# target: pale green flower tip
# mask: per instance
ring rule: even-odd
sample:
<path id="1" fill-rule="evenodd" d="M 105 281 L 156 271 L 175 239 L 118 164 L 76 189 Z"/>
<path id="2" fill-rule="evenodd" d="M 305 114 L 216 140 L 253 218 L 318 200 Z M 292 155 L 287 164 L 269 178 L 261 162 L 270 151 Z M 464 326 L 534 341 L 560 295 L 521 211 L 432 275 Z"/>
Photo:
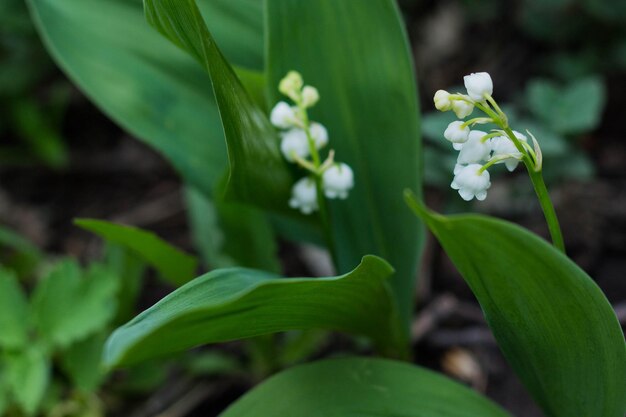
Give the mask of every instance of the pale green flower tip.
<path id="1" fill-rule="evenodd" d="M 279 91 L 283 94 L 292 98 L 300 93 L 303 85 L 303 81 L 302 77 L 300 73 L 292 70 L 288 72 L 286 76 L 280 81 L 279 86 Z"/>
<path id="2" fill-rule="evenodd" d="M 452 102 L 450 98 L 450 93 L 444 90 L 438 90 L 435 94 L 433 100 L 434 100 L 434 104 L 438 111 L 444 111 L 442 112 L 448 111 L 452 109 Z"/>

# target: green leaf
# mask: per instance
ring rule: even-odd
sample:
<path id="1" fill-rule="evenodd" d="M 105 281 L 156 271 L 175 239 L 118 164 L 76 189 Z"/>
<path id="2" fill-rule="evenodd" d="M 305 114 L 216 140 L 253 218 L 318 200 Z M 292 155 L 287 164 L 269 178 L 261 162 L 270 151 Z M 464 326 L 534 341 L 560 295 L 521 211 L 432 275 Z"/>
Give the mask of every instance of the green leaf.
<path id="1" fill-rule="evenodd" d="M 578 80 L 562 88 L 552 82 L 544 80 L 535 80 L 528 86 L 527 97 L 530 109 L 557 133 L 566 134 L 577 134 L 594 129 L 598 126 L 606 101 L 606 92 L 602 80 L 596 77 L 591 77 Z"/>
<path id="2" fill-rule="evenodd" d="M 348 271 L 365 253 L 379 255 L 389 261 L 397 271 L 391 282 L 403 318 L 407 327 L 414 307 L 414 289 L 422 240 L 421 224 L 404 207 L 402 192 L 405 187 L 421 188 L 421 146 L 419 118 L 414 71 L 402 20 L 394 0 L 369 0 L 355 8 L 354 2 L 331 0 L 302 1 L 298 0 L 267 0 L 267 44 L 268 89 L 272 105 L 282 99 L 277 92 L 278 81 L 291 69 L 301 72 L 306 83 L 318 88 L 322 99 L 311 111 L 311 118 L 327 126 L 330 137 L 330 148 L 335 149 L 337 160 L 347 162 L 354 170 L 355 186 L 347 200 L 332 201 L 330 205 L 332 224 L 338 255 L 340 272 Z"/>
<path id="3" fill-rule="evenodd" d="M 102 255 L 104 265 L 115 275 L 119 278 L 119 288 L 117 296 L 117 311 L 114 323 L 119 324 L 128 320 L 136 314 L 136 307 L 137 301 L 142 285 L 147 266 L 140 258 L 131 251 L 119 245 L 113 244 L 107 244 Z"/>
<path id="4" fill-rule="evenodd" d="M 5 382 L 13 399 L 27 415 L 34 415 L 39 408 L 50 379 L 50 364 L 41 347 L 34 345 L 14 353 L 9 354 L 4 357 L 5 365 Z"/>
<path id="5" fill-rule="evenodd" d="M 66 347 L 75 342 L 97 332 L 112 319 L 116 311 L 115 295 L 118 288 L 118 279 L 105 269 L 98 265 L 92 265 L 84 274 L 77 263 L 70 260 L 66 260 L 57 264 L 43 280 L 37 285 L 32 298 L 32 306 L 36 327 L 40 336 L 51 346 Z"/>
<path id="6" fill-rule="evenodd" d="M 272 228 L 265 214 L 256 209 L 238 204 L 208 199 L 200 192 L 189 187 L 185 194 L 187 203 L 188 217 L 195 243 L 205 263 L 212 268 L 219 268 L 235 266 L 241 266 L 275 272 L 280 271 L 280 264 L 277 255 L 277 246 Z"/>
<path id="7" fill-rule="evenodd" d="M 210 76 L 219 110 L 227 145 L 230 168 L 228 186 L 228 197 L 244 202 L 252 203 L 265 208 L 281 208 L 288 209 L 284 203 L 288 200 L 292 179 L 278 146 L 278 135 L 260 107 L 256 104 L 245 89 L 218 47 L 207 27 L 194 0 L 144 0 L 145 11 L 148 22 L 174 43 L 189 53 L 201 63 Z"/>
<path id="8" fill-rule="evenodd" d="M 6 349 L 18 349 L 24 346 L 28 342 L 29 323 L 28 319 L 29 309 L 27 298 L 20 285 L 15 274 L 11 271 L 0 268 L 0 347 Z"/>
<path id="9" fill-rule="evenodd" d="M 86 391 L 94 391 L 104 379 L 105 373 L 101 366 L 101 359 L 105 341 L 107 337 L 107 333 L 101 332 L 73 344 L 61 354 L 61 365 L 64 371 L 71 379 L 74 387 Z"/>
<path id="10" fill-rule="evenodd" d="M 162 278 L 173 285 L 180 286 L 194 278 L 198 262 L 196 258 L 172 246 L 151 232 L 145 231 L 134 227 L 122 225 L 100 220 L 88 219 L 75 219 L 74 224 L 99 236 L 107 241 L 124 247 L 132 251 L 147 263 L 156 269 Z"/>
<path id="11" fill-rule="evenodd" d="M 396 313 L 385 282 L 393 270 L 384 260 L 367 255 L 355 270 L 343 276 L 327 278 L 282 278 L 270 273 L 240 268 L 216 270 L 200 277 L 175 291 L 125 325 L 117 329 L 108 340 L 104 356 L 104 363 L 110 367 L 130 364 L 204 344 L 233 340 L 294 329 L 323 328 L 368 336 L 383 350 L 403 349 L 403 340 L 399 339 Z"/>
<path id="12" fill-rule="evenodd" d="M 467 282 L 480 303 L 486 318 L 506 358 L 536 400 L 550 417 L 592 416 L 623 417 L 626 410 L 626 346 L 623 335 L 612 308 L 601 291 L 591 278 L 568 258 L 542 239 L 520 227 L 507 222 L 479 215 L 443 216 L 429 212 L 408 193 L 407 201 L 417 214 L 427 223 Z"/>
<path id="13" fill-rule="evenodd" d="M 321 361 L 293 368 L 274 376 L 250 391 L 222 413 L 219 417 L 319 417 L 375 416 L 430 417 L 511 417 L 508 413 L 484 397 L 466 387 L 432 371 L 405 363 L 382 359 L 360 358 L 346 358 Z"/>
<path id="14" fill-rule="evenodd" d="M 49 50 L 59 65 L 82 90 L 109 116 L 127 130 L 166 156 L 186 181 L 208 194 L 227 168 L 226 150 L 217 107 L 211 93 L 212 88 L 209 78 L 193 60 L 163 39 L 145 22 L 141 0 L 28 0 L 34 20 Z M 228 57 L 238 64 L 254 69 L 262 69 L 263 38 L 261 4 L 255 0 L 212 0 L 203 2 L 205 13 L 214 28 L 214 34 Z"/>

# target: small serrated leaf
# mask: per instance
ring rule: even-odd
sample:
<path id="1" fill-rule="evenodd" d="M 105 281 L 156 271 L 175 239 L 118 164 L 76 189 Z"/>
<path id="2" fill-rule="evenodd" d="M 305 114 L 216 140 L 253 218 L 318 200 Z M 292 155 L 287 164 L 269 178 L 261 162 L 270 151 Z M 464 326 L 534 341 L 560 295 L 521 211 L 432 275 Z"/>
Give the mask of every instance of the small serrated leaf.
<path id="1" fill-rule="evenodd" d="M 116 300 L 115 296 L 119 283 L 118 279 L 101 265 L 93 265 L 84 275 L 77 263 L 71 259 L 58 263 L 49 274 L 38 284 L 33 295 L 32 304 L 35 324 L 40 336 L 52 347 L 65 347 L 98 331 L 114 316 L 116 309 Z"/>
<path id="2" fill-rule="evenodd" d="M 50 379 L 50 367 L 49 360 L 46 356 L 42 347 L 37 345 L 33 345 L 21 351 L 9 354 L 5 358 L 5 379 L 6 385 L 13 399 L 28 416 L 34 415 L 39 408 Z"/>
<path id="3" fill-rule="evenodd" d="M 8 349 L 14 349 L 22 347 L 26 344 L 28 335 L 28 302 L 15 274 L 11 271 L 0 268 L 0 347 Z"/>

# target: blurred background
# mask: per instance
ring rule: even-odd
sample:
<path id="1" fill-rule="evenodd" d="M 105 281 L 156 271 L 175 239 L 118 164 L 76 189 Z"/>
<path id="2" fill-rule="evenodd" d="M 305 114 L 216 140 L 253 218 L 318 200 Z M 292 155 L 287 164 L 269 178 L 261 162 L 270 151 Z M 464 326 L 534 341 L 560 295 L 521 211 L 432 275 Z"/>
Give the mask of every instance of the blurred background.
<path id="1" fill-rule="evenodd" d="M 489 71 L 494 81 L 494 96 L 511 117 L 511 126 L 532 131 L 542 145 L 547 182 L 563 228 L 569 255 L 595 279 L 615 308 L 623 326 L 626 322 L 626 4 L 623 0 L 491 0 L 435 1 L 401 0 L 401 6 L 415 60 L 422 110 L 422 129 L 425 146 L 425 183 L 428 205 L 443 212 L 478 211 L 517 222 L 543 236 L 548 236 L 543 217 L 525 173 L 495 175 L 488 201 L 470 204 L 463 202 L 449 186 L 456 156 L 441 134 L 454 115 L 435 112 L 431 97 L 437 89 L 462 90 L 462 76 L 470 72 Z M 100 241 L 72 226 L 73 217 L 101 218 L 150 229 L 180 248 L 193 250 L 180 180 L 165 160 L 147 146 L 129 136 L 100 112 L 58 69 L 45 50 L 22 0 L 0 0 L 0 247 L 0 262 L 27 273 L 34 257 L 72 255 L 87 261 L 100 250 Z M 420 274 L 419 313 L 412 329 L 417 362 L 447 373 L 484 392 L 517 415 L 532 417 L 541 415 L 501 357 L 472 294 L 437 244 L 430 237 Z M 281 241 L 280 248 L 284 270 L 291 275 L 311 273 L 311 255 Z M 194 409 L 198 415 L 211 415 L 245 389 L 237 387 L 205 393 Z M 160 298 L 168 289 L 150 281 L 140 297 L 140 309 Z M 136 397 L 133 416 L 152 415 L 147 411 L 150 388 Z M 347 341 L 339 337 L 331 342 L 341 347 Z"/>

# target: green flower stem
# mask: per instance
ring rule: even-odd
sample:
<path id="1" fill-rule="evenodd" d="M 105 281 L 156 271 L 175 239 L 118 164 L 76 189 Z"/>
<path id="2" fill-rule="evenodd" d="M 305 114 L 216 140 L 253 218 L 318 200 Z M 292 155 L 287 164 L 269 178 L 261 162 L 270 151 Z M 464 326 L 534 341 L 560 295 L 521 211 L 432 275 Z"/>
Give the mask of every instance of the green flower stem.
<path id="1" fill-rule="evenodd" d="M 547 190 L 541 171 L 537 172 L 530 166 L 526 165 L 534 188 L 545 216 L 547 222 L 553 245 L 562 252 L 565 253 L 565 246 L 559 222 L 553 205 Z"/>
<path id="2" fill-rule="evenodd" d="M 565 253 L 565 248 L 564 241 L 559 222 L 556 213 L 545 184 L 541 170 L 536 171 L 536 156 L 531 156 L 517 138 L 509 127 L 503 129 L 516 147 L 524 156 L 523 160 L 528 172 L 543 212 L 547 222 L 553 245 L 562 252 Z"/>
<path id="3" fill-rule="evenodd" d="M 484 104 L 479 102 L 475 102 L 474 104 L 476 108 L 480 109 L 482 111 L 494 120 L 494 123 L 501 125 L 506 125 L 506 119 L 502 120 L 503 118 L 491 109 L 486 103 Z M 503 122 L 500 124 L 497 122 L 499 121 Z"/>
<path id="4" fill-rule="evenodd" d="M 316 170 L 314 174 L 316 187 L 317 200 L 324 236 L 336 270 L 338 270 L 339 266 L 336 253 L 336 248 L 331 226 L 331 221 L 326 199 L 323 192 L 322 179 L 321 173 L 319 172 L 322 164 L 315 142 L 310 132 L 310 123 L 306 109 L 301 107 L 302 118 L 310 153 Z"/>

